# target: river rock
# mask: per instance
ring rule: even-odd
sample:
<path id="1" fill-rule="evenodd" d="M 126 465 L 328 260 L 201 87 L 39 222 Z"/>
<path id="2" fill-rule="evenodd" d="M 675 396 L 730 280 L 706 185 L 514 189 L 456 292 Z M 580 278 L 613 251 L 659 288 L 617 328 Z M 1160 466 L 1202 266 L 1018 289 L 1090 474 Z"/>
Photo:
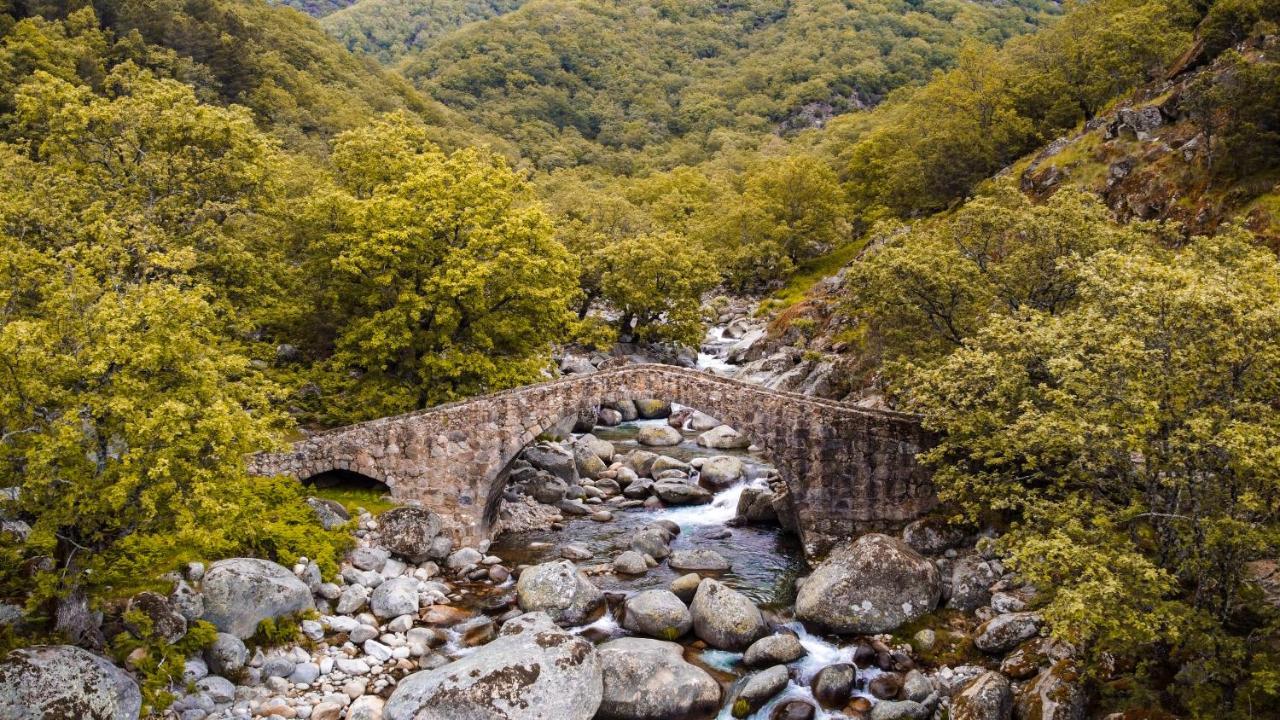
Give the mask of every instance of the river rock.
<path id="1" fill-rule="evenodd" d="M 857 669 L 853 664 L 845 663 L 838 663 L 824 668 L 814 675 L 810 683 L 811 689 L 815 698 L 824 708 L 842 708 L 849 701 L 857 682 Z"/>
<path id="2" fill-rule="evenodd" d="M 951 575 L 951 593 L 946 607 L 964 611 L 971 611 L 988 604 L 991 599 L 990 587 L 999 579 L 999 574 L 990 563 L 978 555 L 974 554 L 962 557 L 955 563 Z"/>
<path id="3" fill-rule="evenodd" d="M 661 560 L 669 556 L 671 552 L 669 546 L 671 539 L 670 535 L 664 530 L 656 528 L 644 528 L 631 537 L 630 548 L 644 555 L 648 555 L 657 560 Z"/>
<path id="4" fill-rule="evenodd" d="M 187 619 L 173 607 L 168 598 L 155 592 L 144 591 L 131 598 L 126 609 L 131 613 L 140 613 L 149 620 L 151 634 L 171 644 L 183 638 L 187 631 Z M 137 637 L 143 637 L 145 629 L 130 625 L 126 616 L 125 626 Z"/>
<path id="5" fill-rule="evenodd" d="M 878 703 L 873 706 L 868 716 L 870 720 L 927 720 L 932 717 L 932 711 L 927 705 L 910 700 L 894 701 L 886 700 Z"/>
<path id="6" fill-rule="evenodd" d="M 59 645 L 55 646 L 33 646 L 12 651 L 0 661 L 0 720 L 136 720 L 141 713 L 142 698 L 138 685 L 129 674 L 106 659 L 74 646 Z"/>
<path id="7" fill-rule="evenodd" d="M 702 548 L 687 550 L 677 550 L 672 553 L 667 563 L 672 569 L 684 571 L 727 571 L 730 567 L 730 563 L 719 553 L 713 550 Z"/>
<path id="8" fill-rule="evenodd" d="M 414 564 L 437 558 L 432 551 L 433 541 L 440 535 L 441 523 L 437 515 L 423 508 L 412 506 L 405 506 L 387 510 L 378 516 L 378 536 L 379 544 L 394 554 Z"/>
<path id="9" fill-rule="evenodd" d="M 374 615 L 383 620 L 410 614 L 416 614 L 419 608 L 418 581 L 410 577 L 397 577 L 383 583 L 373 590 L 369 600 L 369 606 Z"/>
<path id="10" fill-rule="evenodd" d="M 520 608 L 526 612 L 544 612 L 556 622 L 562 625 L 574 625 L 583 623 L 604 601 L 603 593 L 582 573 L 578 571 L 570 561 L 562 560 L 529 567 L 522 572 L 517 583 L 517 597 Z"/>
<path id="11" fill-rule="evenodd" d="M 647 573 L 648 567 L 643 555 L 633 550 L 629 550 L 622 553 L 614 560 L 613 565 L 615 572 L 630 575 L 641 575 Z"/>
<path id="12" fill-rule="evenodd" d="M 621 400 L 610 403 L 610 406 L 619 413 L 623 421 L 633 421 L 639 418 L 637 407 L 633 401 L 629 400 Z"/>
<path id="13" fill-rule="evenodd" d="M 964 539 L 964 533 L 957 528 L 948 524 L 940 518 L 934 517 L 924 517 L 907 524 L 903 529 L 902 537 L 905 542 L 918 552 L 928 555 L 937 555 L 960 544 Z"/>
<path id="14" fill-rule="evenodd" d="M 937 567 L 899 539 L 880 534 L 869 534 L 838 548 L 812 573 L 799 590 L 796 603 L 796 617 L 838 633 L 853 634 L 871 634 L 889 632 L 934 610 L 942 591 Z"/>
<path id="15" fill-rule="evenodd" d="M 695 595 L 702 578 L 696 573 L 688 573 L 677 578 L 671 582 L 670 590 L 683 602 L 690 603 Z"/>
<path id="16" fill-rule="evenodd" d="M 1070 660 L 1060 660 L 1018 689 L 1014 702 L 1015 717 L 1021 720 L 1082 720 L 1086 717 L 1087 697 L 1074 667 Z"/>
<path id="17" fill-rule="evenodd" d="M 666 401 L 651 399 L 634 400 L 634 405 L 640 419 L 658 419 L 667 417 L 672 413 L 671 403 Z"/>
<path id="18" fill-rule="evenodd" d="M 647 426 L 640 429 L 636 437 L 637 442 L 649 446 L 672 446 L 677 445 L 683 440 L 680 432 L 673 428 L 665 426 Z"/>
<path id="19" fill-rule="evenodd" d="M 335 529 L 350 521 L 350 514 L 342 504 L 333 500 L 315 497 L 309 497 L 306 501 L 313 511 L 324 529 L 329 530 Z"/>
<path id="20" fill-rule="evenodd" d="M 565 485 L 573 485 L 578 483 L 577 467 L 573 455 L 559 446 L 548 443 L 539 443 L 524 449 L 521 456 L 535 468 L 548 473 L 564 481 Z"/>
<path id="21" fill-rule="evenodd" d="M 558 629 L 551 617 L 539 611 L 508 620 L 498 638 L 465 657 L 437 669 L 415 673 L 401 679 L 383 707 L 383 720 L 572 720 L 592 720 L 602 702 L 603 680 L 598 653 L 589 641 Z"/>
<path id="22" fill-rule="evenodd" d="M 951 720 L 1009 720 L 1012 712 L 1013 702 L 1011 687 L 1008 679 L 1002 674 L 995 672 L 987 672 L 971 682 L 952 699 L 950 715 Z"/>
<path id="23" fill-rule="evenodd" d="M 527 494 L 539 503 L 550 505 L 556 505 L 565 500 L 569 490 L 569 485 L 562 479 L 544 471 L 536 474 L 525 486 Z"/>
<path id="24" fill-rule="evenodd" d="M 974 637 L 974 644 L 978 649 L 991 654 L 1001 654 L 1011 651 L 1021 643 L 1038 635 L 1042 621 L 1041 616 L 1033 612 L 1021 612 L 1019 613 L 1010 613 L 997 616 L 979 626 Z"/>
<path id="25" fill-rule="evenodd" d="M 689 416 L 685 424 L 689 430 L 697 432 L 704 432 L 712 429 L 722 424 L 719 420 L 695 409 Z"/>
<path id="26" fill-rule="evenodd" d="M 706 460 L 701 467 L 699 476 L 701 480 L 716 486 L 723 486 L 732 484 L 742 479 L 746 468 L 739 458 L 728 456 L 714 456 Z"/>
<path id="27" fill-rule="evenodd" d="M 774 506 L 775 494 L 768 488 L 747 487 L 742 490 L 736 510 L 737 522 L 750 525 L 777 524 L 779 520 L 777 512 Z"/>
<path id="28" fill-rule="evenodd" d="M 385 701 L 381 697 L 374 695 L 364 695 L 357 698 L 347 707 L 346 720 L 383 720 L 384 716 Z"/>
<path id="29" fill-rule="evenodd" d="M 692 628 L 692 615 L 684 603 L 673 593 L 667 590 L 655 589 L 638 593 L 627 599 L 624 606 L 625 610 L 623 627 L 635 633 L 670 641 L 685 635 Z"/>
<path id="30" fill-rule="evenodd" d="M 701 581 L 690 608 L 692 615 L 695 634 L 707 644 L 719 649 L 738 651 L 744 650 L 765 633 L 767 626 L 758 608 L 744 595 L 713 579 L 708 578 Z"/>
<path id="31" fill-rule="evenodd" d="M 743 663 L 748 666 L 755 667 L 790 663 L 804 656 L 807 652 L 796 636 L 788 633 L 782 633 L 761 638 L 751 645 L 744 654 Z"/>
<path id="32" fill-rule="evenodd" d="M 610 442 L 599 438 L 592 434 L 586 434 L 577 439 L 576 445 L 587 447 L 592 453 L 603 461 L 607 463 L 612 461 L 616 453 L 614 445 Z"/>
<path id="33" fill-rule="evenodd" d="M 720 425 L 699 435 L 696 440 L 698 445 L 714 449 L 744 449 L 750 446 L 750 441 L 728 425 Z"/>
<path id="34" fill-rule="evenodd" d="M 676 643 L 638 638 L 622 638 L 605 643 L 598 648 L 603 678 L 603 697 L 597 717 L 601 720 L 678 720 L 706 717 L 718 708 L 721 695 L 719 684 L 702 669 L 684 661 L 682 647 Z"/>
<path id="35" fill-rule="evenodd" d="M 660 473 L 671 470 L 675 470 L 686 476 L 688 476 L 692 469 L 689 464 L 676 458 L 665 456 L 658 456 L 652 464 L 649 470 L 650 474 L 656 477 Z"/>
<path id="36" fill-rule="evenodd" d="M 601 426 L 612 427 L 619 425 L 623 422 L 623 417 L 618 411 L 612 408 L 601 408 L 597 411 L 596 420 L 596 424 Z"/>
<path id="37" fill-rule="evenodd" d="M 254 558 L 233 558 L 213 563 L 206 573 L 203 583 L 204 611 L 203 619 L 211 623 L 219 630 L 243 639 L 252 636 L 260 621 L 315 609 L 311 593 L 307 586 L 287 569 L 273 562 Z"/>
<path id="38" fill-rule="evenodd" d="M 248 655 L 246 646 L 240 638 L 227 633 L 218 632 L 213 643 L 204 652 L 204 659 L 209 669 L 213 672 L 220 675 L 233 675 L 241 670 L 245 665 Z"/>
<path id="39" fill-rule="evenodd" d="M 591 448 L 583 444 L 575 444 L 573 451 L 577 471 L 580 477 L 594 479 L 607 470 L 607 464 Z"/>
<path id="40" fill-rule="evenodd" d="M 712 494 L 701 487 L 684 482 L 672 480 L 662 480 L 653 484 L 653 492 L 665 503 L 678 505 L 693 504 L 703 504 L 711 502 Z"/>
<path id="41" fill-rule="evenodd" d="M 771 699 L 785 688 L 789 680 L 789 674 L 787 668 L 783 665 L 776 665 L 749 677 L 739 691 L 732 705 L 731 714 L 736 718 L 744 718 L 758 710 Z"/>

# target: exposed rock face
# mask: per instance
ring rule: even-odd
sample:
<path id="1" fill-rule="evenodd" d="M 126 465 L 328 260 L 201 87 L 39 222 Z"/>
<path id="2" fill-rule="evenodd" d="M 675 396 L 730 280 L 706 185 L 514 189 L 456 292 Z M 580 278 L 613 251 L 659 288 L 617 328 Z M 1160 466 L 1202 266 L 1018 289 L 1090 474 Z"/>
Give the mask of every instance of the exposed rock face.
<path id="1" fill-rule="evenodd" d="M 692 628 L 692 615 L 683 602 L 673 592 L 666 590 L 656 589 L 641 592 L 629 598 L 625 604 L 624 628 L 636 633 L 665 640 L 674 640 L 686 634 Z"/>
<path id="2" fill-rule="evenodd" d="M 933 610 L 937 604 L 942 590 L 937 567 L 900 540 L 881 534 L 867 534 L 853 543 L 836 549 L 812 574 L 799 590 L 796 605 L 797 617 L 835 632 L 851 634 L 872 634 L 890 631 Z"/>
<path id="3" fill-rule="evenodd" d="M 315 608 L 308 586 L 287 569 L 273 562 L 252 558 L 233 558 L 216 562 L 211 565 L 203 580 L 204 619 L 222 631 L 242 639 L 251 637 L 261 620 L 289 615 Z"/>
<path id="4" fill-rule="evenodd" d="M 1083 720 L 1086 716 L 1087 698 L 1074 668 L 1069 660 L 1061 660 L 1022 686 L 1015 697 L 1014 708 L 1016 720 Z"/>
<path id="5" fill-rule="evenodd" d="M 440 518 L 434 513 L 420 507 L 406 506 L 391 509 L 381 514 L 378 519 L 379 543 L 393 553 L 413 563 L 420 563 L 432 558 L 432 544 L 441 531 Z"/>
<path id="6" fill-rule="evenodd" d="M 410 675 L 401 680 L 383 708 L 383 720 L 591 720 L 602 702 L 603 680 L 598 654 L 589 641 L 560 630 L 545 613 L 532 613 L 506 622 L 499 637 L 471 654 L 443 667 Z"/>
<path id="7" fill-rule="evenodd" d="M 719 684 L 703 670 L 683 660 L 683 648 L 675 643 L 636 638 L 622 638 L 602 644 L 598 649 L 603 678 L 603 699 L 596 717 L 600 720 L 683 720 L 708 716 L 718 708 L 721 695 Z"/>
<path id="8" fill-rule="evenodd" d="M 13 651 L 0 661 L 0 720 L 137 720 L 141 711 L 142 698 L 138 685 L 130 675 L 107 660 L 77 647 L 64 646 L 35 646 Z"/>
<path id="9" fill-rule="evenodd" d="M 710 578 L 701 581 L 690 608 L 695 632 L 698 637 L 713 647 L 726 650 L 743 651 L 766 632 L 767 626 L 758 608 L 744 595 Z"/>
<path id="10" fill-rule="evenodd" d="M 950 715 L 952 720 L 1009 720 L 1012 712 L 1013 700 L 1009 680 L 998 672 L 987 672 L 971 682 L 958 694 L 952 700 Z"/>
<path id="11" fill-rule="evenodd" d="M 517 584 L 517 597 L 520 608 L 526 612 L 545 612 L 553 621 L 566 626 L 584 623 L 604 601 L 603 593 L 569 561 L 562 560 L 526 568 L 521 574 Z"/>

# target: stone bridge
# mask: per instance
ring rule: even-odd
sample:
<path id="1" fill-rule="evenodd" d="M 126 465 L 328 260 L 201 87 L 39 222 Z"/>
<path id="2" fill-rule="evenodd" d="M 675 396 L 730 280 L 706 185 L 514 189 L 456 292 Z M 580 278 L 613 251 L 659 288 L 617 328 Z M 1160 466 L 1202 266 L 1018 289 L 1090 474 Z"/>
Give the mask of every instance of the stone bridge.
<path id="1" fill-rule="evenodd" d="M 259 475 L 287 474 L 303 481 L 331 470 L 355 472 L 386 484 L 396 499 L 415 500 L 439 514 L 456 541 L 472 544 L 489 536 L 510 461 L 541 434 L 556 428 L 583 408 L 595 408 L 610 402 L 658 398 L 700 410 L 743 432 L 777 468 L 789 489 L 794 524 L 809 555 L 824 553 L 834 542 L 863 532 L 897 526 L 934 507 L 936 500 L 929 475 L 914 458 L 930 441 L 913 416 L 861 408 L 844 403 L 768 389 L 698 371 L 665 365 L 635 364 L 586 375 L 579 375 L 318 433 L 295 444 L 290 452 L 254 456 L 250 470 Z"/>

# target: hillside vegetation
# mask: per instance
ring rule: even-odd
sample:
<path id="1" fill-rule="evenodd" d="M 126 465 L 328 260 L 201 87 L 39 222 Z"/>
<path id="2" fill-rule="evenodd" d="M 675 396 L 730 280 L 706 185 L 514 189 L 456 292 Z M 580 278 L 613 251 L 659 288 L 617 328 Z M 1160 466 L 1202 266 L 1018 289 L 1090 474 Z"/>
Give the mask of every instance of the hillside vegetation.
<path id="1" fill-rule="evenodd" d="M 371 56 L 383 63 L 391 64 L 410 54 L 428 48 L 434 41 L 466 24 L 499 16 L 519 8 L 524 0 L 361 0 L 324 18 L 321 25 L 351 50 Z"/>

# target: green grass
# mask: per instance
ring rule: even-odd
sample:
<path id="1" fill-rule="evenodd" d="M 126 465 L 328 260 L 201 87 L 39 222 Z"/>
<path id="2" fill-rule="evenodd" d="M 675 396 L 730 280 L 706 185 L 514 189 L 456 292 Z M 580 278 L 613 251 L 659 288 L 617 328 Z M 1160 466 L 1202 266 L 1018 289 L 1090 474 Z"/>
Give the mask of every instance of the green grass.
<path id="1" fill-rule="evenodd" d="M 376 489 L 344 486 L 334 486 L 323 488 L 309 487 L 309 492 L 314 496 L 339 502 L 354 516 L 358 507 L 363 507 L 375 516 L 398 505 L 396 503 L 383 498 L 384 492 Z"/>
<path id="2" fill-rule="evenodd" d="M 785 286 L 771 295 L 768 305 L 777 309 L 789 307 L 802 300 L 812 287 L 823 279 L 832 275 L 855 258 L 865 245 L 865 238 L 860 238 L 840 245 L 827 254 L 801 264 L 788 280 Z"/>

